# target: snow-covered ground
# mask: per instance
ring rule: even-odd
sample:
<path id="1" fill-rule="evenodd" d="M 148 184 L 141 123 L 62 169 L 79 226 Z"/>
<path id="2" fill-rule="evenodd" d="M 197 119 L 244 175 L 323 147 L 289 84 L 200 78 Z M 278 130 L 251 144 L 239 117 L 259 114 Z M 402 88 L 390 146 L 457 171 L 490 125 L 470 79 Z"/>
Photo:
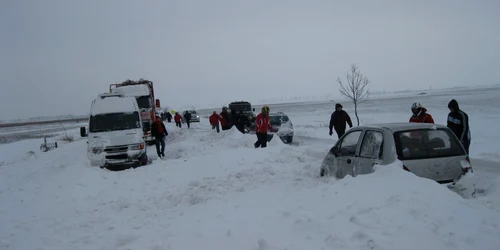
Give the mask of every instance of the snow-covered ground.
<path id="1" fill-rule="evenodd" d="M 254 136 L 241 134 L 236 131 L 225 131 L 218 134 L 211 130 L 206 119 L 188 129 L 179 129 L 168 123 L 167 159 L 156 159 L 154 148 L 147 148 L 154 163 L 141 168 L 115 172 L 90 167 L 86 158 L 86 139 L 69 142 L 60 141 L 59 149 L 43 153 L 38 149 L 42 140 L 26 140 L 0 145 L 0 249 L 148 249 L 152 250 L 173 249 L 252 249 L 264 250 L 287 249 L 473 249 L 496 250 L 500 244 L 500 155 L 497 144 L 500 134 L 493 130 L 500 119 L 498 112 L 500 89 L 480 90 L 374 100 L 360 106 L 361 123 L 371 123 L 409 120 L 411 102 L 418 101 L 427 107 L 438 123 L 445 124 L 448 100 L 455 97 L 470 117 L 472 134 L 471 156 L 475 172 L 464 181 L 475 183 L 486 192 L 474 198 L 465 198 L 432 181 L 420 178 L 402 170 L 397 165 L 381 166 L 372 174 L 339 180 L 318 178 L 320 162 L 337 137 L 328 135 L 327 125 L 333 104 L 270 107 L 274 111 L 283 110 L 294 122 L 297 145 L 290 146 L 273 139 L 267 149 L 253 149 Z M 351 105 L 343 102 L 345 108 L 355 120 Z M 78 135 L 78 129 L 69 131 Z"/>

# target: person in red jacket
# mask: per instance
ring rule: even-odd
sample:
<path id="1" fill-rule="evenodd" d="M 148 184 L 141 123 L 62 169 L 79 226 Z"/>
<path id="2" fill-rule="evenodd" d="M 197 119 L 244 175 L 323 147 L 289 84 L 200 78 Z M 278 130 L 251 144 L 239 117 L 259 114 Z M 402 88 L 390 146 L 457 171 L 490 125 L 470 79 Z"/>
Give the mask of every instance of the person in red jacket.
<path id="1" fill-rule="evenodd" d="M 269 128 L 272 133 L 274 131 L 270 122 L 269 111 L 270 110 L 268 106 L 264 106 L 263 108 L 262 106 L 262 112 L 258 115 L 257 116 L 255 121 L 256 125 L 256 130 L 257 140 L 254 145 L 256 149 L 257 148 L 261 147 L 263 148 L 267 147 L 267 133 Z"/>
<path id="2" fill-rule="evenodd" d="M 220 119 L 219 119 L 221 124 L 222 130 L 227 130 L 231 129 L 232 125 L 231 124 L 229 113 L 227 110 L 227 107 L 223 107 L 222 110 L 222 112 L 220 114 Z"/>
<path id="3" fill-rule="evenodd" d="M 413 115 L 410 117 L 409 122 L 412 123 L 429 123 L 434 124 L 434 122 L 433 117 L 429 114 L 427 113 L 427 109 L 423 107 L 420 103 L 414 102 L 411 108 Z"/>
<path id="4" fill-rule="evenodd" d="M 220 131 L 219 125 L 219 121 L 221 118 L 217 113 L 216 111 L 213 111 L 213 114 L 209 117 L 209 121 L 212 127 L 212 129 L 216 129 L 218 134 Z"/>
<path id="5" fill-rule="evenodd" d="M 183 123 L 181 122 L 182 118 L 181 115 L 177 112 L 176 113 L 174 117 L 174 120 L 176 124 L 177 127 L 181 128 L 182 126 L 181 124 Z"/>

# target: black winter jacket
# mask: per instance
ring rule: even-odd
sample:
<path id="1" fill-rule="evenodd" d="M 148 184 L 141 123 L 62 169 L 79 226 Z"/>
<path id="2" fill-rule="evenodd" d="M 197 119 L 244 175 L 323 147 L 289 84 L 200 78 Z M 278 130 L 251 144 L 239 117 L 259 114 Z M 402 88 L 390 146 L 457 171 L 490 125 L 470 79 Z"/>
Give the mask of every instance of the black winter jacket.
<path id="1" fill-rule="evenodd" d="M 336 130 L 345 131 L 346 129 L 346 124 L 347 122 L 351 128 L 352 126 L 352 122 L 350 116 L 343 110 L 339 111 L 334 111 L 331 116 L 329 128 L 331 132 L 334 127 L 335 129 Z"/>
<path id="2" fill-rule="evenodd" d="M 449 113 L 448 115 L 447 122 L 447 127 L 451 129 L 461 142 L 462 141 L 470 141 L 471 139 L 471 135 L 469 127 L 469 118 L 467 114 L 461 110 L 460 111 L 458 103 L 455 99 L 451 100 L 448 106 L 449 107 L 454 109 L 454 111 Z"/>
<path id="3" fill-rule="evenodd" d="M 163 122 L 161 122 L 162 127 L 163 129 L 163 133 L 160 133 L 158 128 L 158 124 L 157 122 L 153 122 L 151 126 L 151 135 L 156 138 L 162 138 L 163 136 L 168 135 L 167 129 L 166 128 Z"/>

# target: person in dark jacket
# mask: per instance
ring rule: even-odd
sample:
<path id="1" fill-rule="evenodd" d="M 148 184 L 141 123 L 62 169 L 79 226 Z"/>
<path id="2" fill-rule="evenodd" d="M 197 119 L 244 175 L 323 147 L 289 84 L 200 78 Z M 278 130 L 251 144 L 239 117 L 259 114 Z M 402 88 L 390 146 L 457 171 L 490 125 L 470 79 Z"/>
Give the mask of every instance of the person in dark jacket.
<path id="1" fill-rule="evenodd" d="M 333 135 L 333 131 L 331 130 L 335 129 L 339 139 L 345 134 L 346 128 L 346 122 L 352 129 L 352 122 L 350 116 L 342 109 L 343 107 L 341 104 L 337 103 L 335 107 L 336 109 L 332 114 L 331 116 L 329 128 L 329 135 L 331 136 Z"/>
<path id="2" fill-rule="evenodd" d="M 468 155 L 469 153 L 469 148 L 471 139 L 471 135 L 469 125 L 469 118 L 467 114 L 459 108 L 458 102 L 454 98 L 448 103 L 448 107 L 450 111 L 448 115 L 447 122 L 447 127 L 451 129 L 461 142 L 465 149 Z"/>
<path id="3" fill-rule="evenodd" d="M 185 111 L 184 116 L 184 118 L 186 122 L 188 128 L 190 128 L 190 122 L 192 117 L 191 113 L 190 113 L 187 111 Z"/>
<path id="4" fill-rule="evenodd" d="M 171 113 L 169 112 L 166 113 L 166 118 L 168 123 L 171 123 L 172 119 L 173 118 Z"/>
<path id="5" fill-rule="evenodd" d="M 154 138 L 155 136 L 156 143 L 156 147 L 157 153 L 160 158 L 165 156 L 165 136 L 169 136 L 166 128 L 163 122 L 162 121 L 160 116 L 157 116 L 155 122 L 152 123 L 151 128 L 151 133 Z M 160 146 L 161 144 L 161 148 L 160 150 Z"/>

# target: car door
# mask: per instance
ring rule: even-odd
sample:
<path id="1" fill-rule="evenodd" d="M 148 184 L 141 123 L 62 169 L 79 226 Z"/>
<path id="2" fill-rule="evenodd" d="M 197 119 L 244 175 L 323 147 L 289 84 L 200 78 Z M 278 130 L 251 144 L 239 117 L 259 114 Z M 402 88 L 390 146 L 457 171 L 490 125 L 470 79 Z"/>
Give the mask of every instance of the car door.
<path id="1" fill-rule="evenodd" d="M 337 161 L 338 169 L 337 178 L 343 178 L 347 175 L 353 175 L 353 168 L 355 160 L 355 156 L 363 130 L 351 130 L 344 135 L 340 140 L 338 144 L 338 148 Z"/>
<path id="2" fill-rule="evenodd" d="M 368 174 L 373 172 L 373 166 L 381 161 L 383 154 L 384 132 L 381 130 L 370 129 L 365 131 L 362 138 L 358 153 L 356 154 L 356 158 L 353 171 L 355 176 L 361 174 Z"/>

